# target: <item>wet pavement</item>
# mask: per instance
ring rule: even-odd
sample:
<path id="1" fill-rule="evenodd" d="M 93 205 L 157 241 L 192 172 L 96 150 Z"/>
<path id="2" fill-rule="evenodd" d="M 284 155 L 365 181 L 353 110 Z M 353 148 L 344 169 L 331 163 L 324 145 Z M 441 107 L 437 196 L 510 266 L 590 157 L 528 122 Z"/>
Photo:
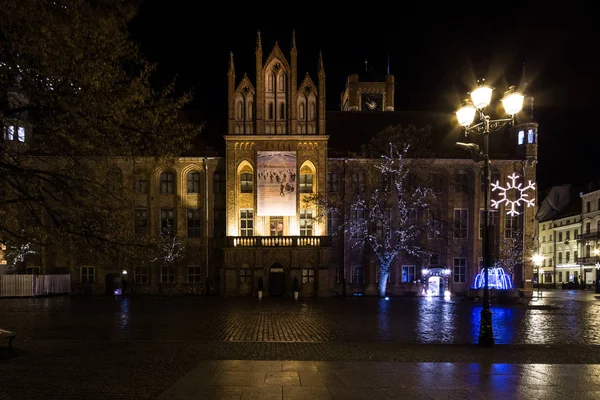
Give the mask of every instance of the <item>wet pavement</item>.
<path id="1" fill-rule="evenodd" d="M 451 399 L 461 400 L 476 399 L 547 399 L 600 399 L 600 365 L 589 366 L 583 365 L 509 364 L 437 363 L 358 362 L 268 361 L 226 360 L 203 362 L 159 396 L 159 400 L 180 399 L 308 399 L 312 400 L 331 399 Z"/>
<path id="2" fill-rule="evenodd" d="M 498 346 L 486 348 L 476 345 L 479 326 L 480 304 L 452 300 L 417 298 L 393 298 L 388 301 L 373 298 L 285 299 L 217 298 L 99 297 L 62 297 L 27 299 L 0 299 L 0 328 L 17 331 L 12 354 L 0 345 L 0 399 L 77 398 L 153 398 L 180 385 L 182 377 L 198 368 L 202 369 L 218 360 L 272 360 L 282 367 L 281 360 L 329 363 L 339 367 L 358 361 L 369 373 L 373 361 L 392 365 L 401 373 L 403 367 L 430 370 L 427 363 L 446 368 L 499 368 L 492 365 L 518 365 L 528 372 L 533 364 L 579 364 L 579 372 L 596 380 L 596 367 L 583 365 L 600 363 L 600 300 L 591 292 L 544 291 L 542 299 L 535 299 L 527 305 L 493 306 L 494 333 Z M 237 398 L 269 393 L 277 398 L 294 398 L 303 389 L 288 389 L 282 383 L 279 393 L 271 387 L 261 391 L 269 383 L 258 376 L 241 392 L 235 381 L 224 381 L 215 389 L 212 381 L 195 384 L 199 398 Z M 497 385 L 492 374 L 482 372 L 478 385 Z M 472 387 L 458 387 L 457 398 L 470 398 Z M 379 385 L 376 392 L 392 398 L 398 393 Z M 409 381 L 419 392 L 428 388 L 425 381 Z M 332 398 L 353 398 L 331 389 L 324 384 Z M 533 390 L 532 399 L 550 389 L 525 387 Z M 448 398 L 438 392 L 418 398 Z M 554 388 L 553 379 L 561 380 L 550 374 L 545 385 Z M 272 382 L 294 381 L 283 374 Z M 559 370 L 547 367 L 553 374 Z"/>

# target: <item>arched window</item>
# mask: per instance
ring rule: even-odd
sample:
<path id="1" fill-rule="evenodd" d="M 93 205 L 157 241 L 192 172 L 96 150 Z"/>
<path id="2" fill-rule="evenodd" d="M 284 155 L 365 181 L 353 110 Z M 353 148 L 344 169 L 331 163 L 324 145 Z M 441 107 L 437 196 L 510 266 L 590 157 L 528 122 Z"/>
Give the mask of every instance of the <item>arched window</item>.
<path id="1" fill-rule="evenodd" d="M 200 191 L 200 173 L 196 171 L 194 171 L 187 174 L 187 193 L 199 193 Z"/>
<path id="2" fill-rule="evenodd" d="M 304 120 L 305 118 L 305 104 L 304 102 L 300 102 L 299 105 L 299 119 Z"/>
<path id="3" fill-rule="evenodd" d="M 236 114 L 236 119 L 241 120 L 243 119 L 243 105 L 242 101 L 238 101 L 237 103 Z"/>
<path id="4" fill-rule="evenodd" d="M 303 165 L 300 170 L 299 191 L 301 193 L 313 193 L 314 170 L 307 165 Z"/>
<path id="5" fill-rule="evenodd" d="M 286 88 L 286 78 L 285 73 L 281 72 L 278 75 L 277 87 L 279 92 L 284 92 Z"/>
<path id="6" fill-rule="evenodd" d="M 253 193 L 253 175 L 251 171 L 247 169 L 245 169 L 240 175 L 240 189 L 241 193 Z"/>
<path id="7" fill-rule="evenodd" d="M 247 118 L 245 119 L 249 120 L 253 119 L 253 102 L 251 101 L 249 101 L 247 107 Z"/>
<path id="8" fill-rule="evenodd" d="M 160 176 L 160 193 L 165 194 L 173 194 L 175 191 L 175 174 L 171 172 L 163 172 Z"/>
<path id="9" fill-rule="evenodd" d="M 315 103 L 311 101 L 309 105 L 309 113 L 308 118 L 310 121 L 314 121 L 315 120 L 316 108 Z"/>
<path id="10" fill-rule="evenodd" d="M 274 106 L 272 102 L 269 102 L 268 109 L 268 118 L 269 120 L 273 120 L 274 118 Z"/>
<path id="11" fill-rule="evenodd" d="M 267 91 L 269 92 L 273 92 L 274 80 L 274 75 L 273 73 L 269 73 L 267 79 Z"/>
<path id="12" fill-rule="evenodd" d="M 279 119 L 281 120 L 285 119 L 285 103 L 280 103 L 279 106 Z"/>

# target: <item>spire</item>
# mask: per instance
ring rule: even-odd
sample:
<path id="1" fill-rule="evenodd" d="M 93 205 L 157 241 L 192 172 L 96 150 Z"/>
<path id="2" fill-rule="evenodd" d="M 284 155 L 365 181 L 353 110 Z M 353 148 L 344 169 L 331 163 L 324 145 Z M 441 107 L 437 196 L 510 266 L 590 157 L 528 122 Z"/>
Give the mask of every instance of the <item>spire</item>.
<path id="1" fill-rule="evenodd" d="M 296 43 L 295 30 L 293 30 L 292 33 L 292 39 L 291 46 L 292 50 L 295 50 L 296 48 Z"/>
<path id="2" fill-rule="evenodd" d="M 323 71 L 324 70 L 324 66 L 323 59 L 322 51 L 319 52 L 319 57 L 318 68 L 319 72 Z"/>
<path id="3" fill-rule="evenodd" d="M 229 66 L 229 70 L 232 71 L 234 71 L 234 57 L 233 52 L 230 52 Z"/>
<path id="4" fill-rule="evenodd" d="M 388 54 L 387 70 L 387 75 L 390 75 L 390 55 Z"/>
<path id="5" fill-rule="evenodd" d="M 526 112 L 529 119 L 533 121 L 534 119 L 534 97 L 530 95 L 527 95 L 528 83 L 526 73 L 526 63 L 525 60 L 522 64 L 522 74 L 519 91 L 525 95 L 525 102 L 524 107 Z"/>
<path id="6" fill-rule="evenodd" d="M 525 92 L 527 88 L 528 84 L 526 74 L 526 62 L 522 62 L 522 75 L 521 79 L 522 91 Z"/>
<path id="7" fill-rule="evenodd" d="M 257 31 L 257 42 L 256 49 L 258 50 L 262 50 L 262 46 L 261 33 L 260 31 Z"/>

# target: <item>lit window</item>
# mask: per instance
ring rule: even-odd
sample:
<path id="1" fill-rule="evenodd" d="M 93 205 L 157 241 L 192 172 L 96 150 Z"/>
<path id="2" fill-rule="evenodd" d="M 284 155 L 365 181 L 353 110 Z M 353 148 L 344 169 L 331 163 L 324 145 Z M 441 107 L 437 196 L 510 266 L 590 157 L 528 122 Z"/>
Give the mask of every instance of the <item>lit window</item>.
<path id="1" fill-rule="evenodd" d="M 25 128 L 23 127 L 18 127 L 18 141 L 21 142 L 25 142 Z"/>
<path id="2" fill-rule="evenodd" d="M 313 174 L 311 173 L 301 173 L 300 175 L 299 190 L 300 193 L 312 193 L 313 191 Z"/>
<path id="3" fill-rule="evenodd" d="M 312 210 L 300 209 L 300 236 L 313 236 L 313 223 Z"/>
<path id="4" fill-rule="evenodd" d="M 314 282 L 315 278 L 315 273 L 314 269 L 313 269 L 306 268 L 302 269 L 302 282 L 303 284 L 307 283 L 311 283 Z"/>
<path id="5" fill-rule="evenodd" d="M 535 143 L 535 131 L 533 129 L 529 129 L 528 132 L 528 144 L 532 144 Z"/>
<path id="6" fill-rule="evenodd" d="M 199 193 L 200 191 L 200 173 L 198 172 L 189 172 L 187 176 L 187 192 L 190 193 Z"/>
<path id="7" fill-rule="evenodd" d="M 251 172 L 245 172 L 240 174 L 241 193 L 253 193 L 253 176 Z"/>
<path id="8" fill-rule="evenodd" d="M 253 236 L 253 209 L 241 209 L 240 212 L 240 236 Z"/>
<path id="9" fill-rule="evenodd" d="M 524 144 L 524 133 L 525 135 L 524 131 L 519 131 L 518 134 L 518 145 L 520 145 Z"/>

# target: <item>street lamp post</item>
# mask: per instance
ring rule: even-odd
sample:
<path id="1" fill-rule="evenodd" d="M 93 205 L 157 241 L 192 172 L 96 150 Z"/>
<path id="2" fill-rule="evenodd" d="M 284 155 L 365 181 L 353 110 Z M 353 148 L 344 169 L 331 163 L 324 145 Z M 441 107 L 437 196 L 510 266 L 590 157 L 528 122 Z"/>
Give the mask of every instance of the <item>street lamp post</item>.
<path id="1" fill-rule="evenodd" d="M 492 323 L 492 312 L 490 308 L 490 301 L 488 279 L 488 269 L 491 263 L 489 251 L 490 228 L 489 219 L 490 179 L 489 136 L 491 132 L 495 132 L 514 121 L 514 117 L 522 108 L 524 95 L 515 91 L 511 86 L 501 101 L 509 118 L 496 119 L 492 120 L 485 112 L 485 108 L 490 104 L 494 87 L 483 84 L 470 92 L 471 100 L 467 100 L 456 113 L 459 124 L 465 129 L 465 135 L 472 134 L 483 136 L 483 151 L 474 143 L 457 142 L 457 148 L 468 152 L 476 162 L 483 161 L 484 187 L 484 224 L 482 246 L 484 281 L 483 304 L 481 315 L 480 331 L 478 344 L 491 347 L 494 343 Z M 479 114 L 479 122 L 472 125 L 476 114 Z"/>

